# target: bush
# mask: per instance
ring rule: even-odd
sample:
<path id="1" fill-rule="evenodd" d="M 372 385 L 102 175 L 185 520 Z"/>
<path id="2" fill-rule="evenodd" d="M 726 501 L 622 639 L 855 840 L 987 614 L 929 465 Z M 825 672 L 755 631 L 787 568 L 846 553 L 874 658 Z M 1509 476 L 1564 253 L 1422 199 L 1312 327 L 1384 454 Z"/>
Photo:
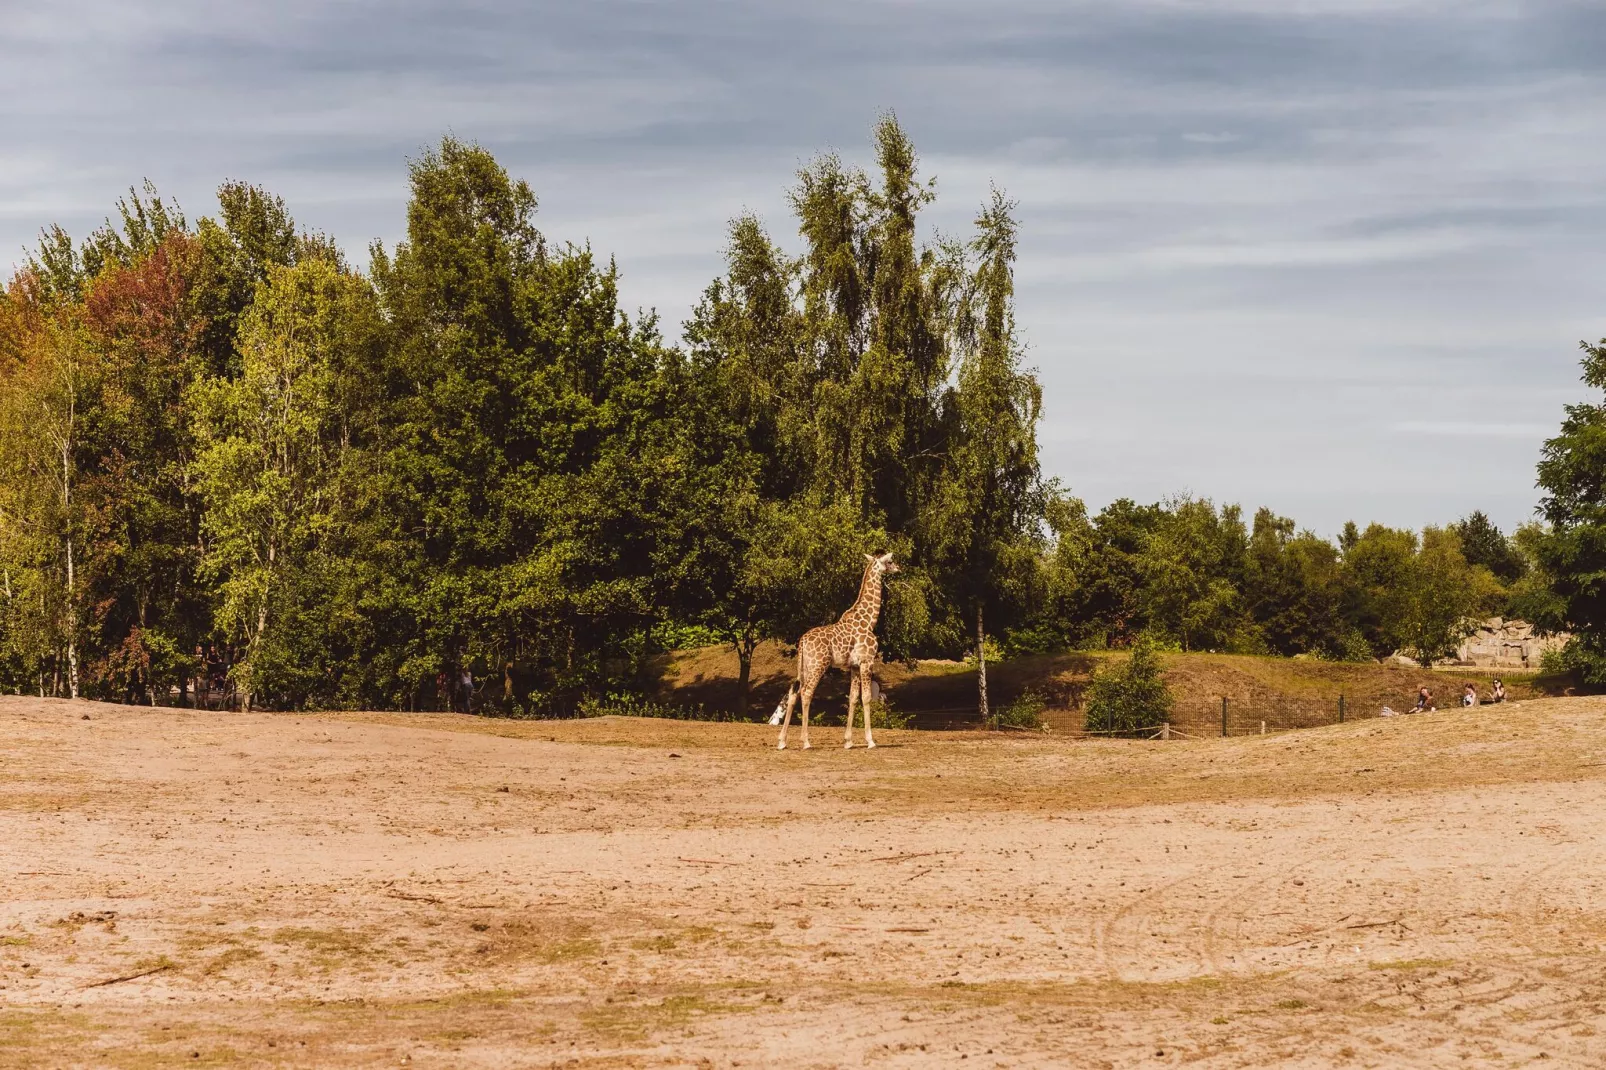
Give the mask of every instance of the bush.
<path id="1" fill-rule="evenodd" d="M 1029 689 L 1006 706 L 993 710 L 987 722 L 989 728 L 1012 728 L 1046 731 L 1046 725 L 1043 719 L 1043 712 L 1047 705 L 1046 699 L 1040 694 Z"/>
<path id="2" fill-rule="evenodd" d="M 881 701 L 869 703 L 871 723 L 874 728 L 898 729 L 904 729 L 910 726 L 913 716 L 897 709 L 884 697 Z"/>
<path id="3" fill-rule="evenodd" d="M 676 705 L 658 702 L 640 696 L 627 694 L 611 694 L 604 698 L 587 697 L 581 700 L 576 714 L 583 718 L 613 716 L 720 722 L 738 720 L 729 710 L 719 709 L 711 710 L 700 704 L 694 707 Z"/>
<path id="4" fill-rule="evenodd" d="M 1606 653 L 1585 638 L 1575 636 L 1559 649 L 1546 650 L 1541 658 L 1541 675 L 1548 677 L 1570 676 L 1574 682 L 1592 691 L 1606 687 Z"/>
<path id="5" fill-rule="evenodd" d="M 1333 645 L 1319 652 L 1319 656 L 1324 660 L 1334 662 L 1367 663 L 1375 661 L 1371 648 L 1364 636 L 1357 630 L 1351 630 L 1336 640 Z"/>
<path id="6" fill-rule="evenodd" d="M 665 622 L 651 628 L 650 640 L 653 645 L 665 651 L 676 651 L 729 644 L 728 638 L 722 633 L 703 625 Z"/>
<path id="7" fill-rule="evenodd" d="M 1173 703 L 1173 697 L 1161 674 L 1162 665 L 1154 645 L 1144 636 L 1133 645 L 1129 658 L 1119 667 L 1106 665 L 1096 672 L 1088 688 L 1085 727 L 1089 733 L 1130 735 L 1163 723 L 1168 719 Z"/>

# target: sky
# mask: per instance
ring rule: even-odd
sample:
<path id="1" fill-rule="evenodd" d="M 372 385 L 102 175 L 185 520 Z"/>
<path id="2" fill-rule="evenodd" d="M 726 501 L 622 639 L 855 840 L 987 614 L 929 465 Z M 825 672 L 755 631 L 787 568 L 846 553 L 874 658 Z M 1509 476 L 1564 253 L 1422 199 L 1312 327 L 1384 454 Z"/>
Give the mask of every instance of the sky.
<path id="1" fill-rule="evenodd" d="M 1095 509 L 1121 496 L 1149 502 L 1180 493 L 1272 509 L 1329 536 L 1348 519 L 1420 528 L 1482 509 L 1509 531 L 1534 513 L 1534 464 L 1568 403 L 1582 401 L 1577 342 L 1606 336 L 1606 8 L 1595 2 L 1382 0 L 924 0 L 479 2 L 0 0 L 0 269 L 20 262 L 47 222 L 87 234 L 130 186 L 148 178 L 193 218 L 213 212 L 218 182 L 244 178 L 284 196 L 300 223 L 333 235 L 359 264 L 371 240 L 393 244 L 404 230 L 406 163 L 448 134 L 484 145 L 538 193 L 542 232 L 617 258 L 627 306 L 657 311 L 670 338 L 720 264 L 727 220 L 752 210 L 792 249 L 798 246 L 784 196 L 799 166 L 822 150 L 868 165 L 871 128 L 880 112 L 894 110 L 938 183 L 930 227 L 962 236 L 993 183 L 1019 202 L 1018 325 L 1044 387 L 1043 468 Z"/>

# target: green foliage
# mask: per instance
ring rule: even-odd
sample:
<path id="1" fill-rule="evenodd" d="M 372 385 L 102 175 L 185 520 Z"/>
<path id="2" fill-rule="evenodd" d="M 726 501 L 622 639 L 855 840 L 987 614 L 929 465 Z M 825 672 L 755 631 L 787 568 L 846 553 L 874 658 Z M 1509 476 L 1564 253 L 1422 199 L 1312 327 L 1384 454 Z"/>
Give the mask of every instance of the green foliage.
<path id="1" fill-rule="evenodd" d="M 1451 655 L 1459 643 L 1476 629 L 1476 619 L 1500 594 L 1488 570 L 1469 565 L 1461 553 L 1459 539 L 1453 529 L 1424 528 L 1419 550 L 1405 571 L 1404 581 L 1389 600 L 1392 629 L 1399 646 L 1424 666 Z"/>
<path id="2" fill-rule="evenodd" d="M 657 701 L 627 692 L 609 694 L 605 696 L 587 696 L 581 699 L 576 708 L 576 715 L 583 718 L 610 716 L 715 722 L 739 720 L 731 711 L 720 709 L 710 710 L 702 705 L 692 706 Z"/>
<path id="3" fill-rule="evenodd" d="M 1029 689 L 1007 705 L 993 711 L 988 723 L 989 728 L 1012 728 L 1042 731 L 1047 729 L 1043 714 L 1048 702 L 1042 695 Z"/>
<path id="4" fill-rule="evenodd" d="M 880 701 L 873 701 L 868 704 L 868 715 L 873 728 L 883 728 L 897 730 L 909 728 L 913 721 L 913 715 L 898 709 L 884 696 Z"/>
<path id="5" fill-rule="evenodd" d="M 1470 565 L 1486 567 L 1501 583 L 1510 584 L 1521 580 L 1528 570 L 1528 562 L 1522 551 L 1495 526 L 1482 511 L 1475 511 L 1450 526 L 1458 538 L 1463 555 Z"/>
<path id="6" fill-rule="evenodd" d="M 1606 682 L 1606 594 L 1606 404 L 1584 403 L 1568 406 L 1559 434 L 1546 442 L 1538 468 L 1538 483 L 1545 493 L 1539 507 L 1549 529 L 1529 531 L 1524 540 L 1541 572 L 1550 580 L 1554 601 L 1536 598 L 1548 627 L 1564 627 L 1575 633 L 1569 658 L 1589 683 Z M 1582 378 L 1589 387 L 1606 391 L 1606 341 L 1593 345 L 1583 343 Z"/>
<path id="7" fill-rule="evenodd" d="M 196 382 L 187 400 L 196 420 L 195 486 L 203 507 L 201 577 L 216 584 L 218 631 L 241 650 L 232 670 L 246 709 L 261 695 L 282 706 L 310 702 L 329 668 L 326 658 L 300 641 L 323 633 L 318 610 L 341 569 L 341 476 L 350 442 L 342 436 L 343 380 L 356 376 L 372 361 L 382 327 L 377 305 L 366 282 L 322 260 L 310 260 L 294 267 L 272 266 L 240 324 L 242 367 L 238 378 L 207 377 Z"/>
<path id="8" fill-rule="evenodd" d="M 1105 663 L 1094 675 L 1087 692 L 1085 727 L 1088 732 L 1115 735 L 1128 735 L 1141 732 L 1167 721 L 1173 704 L 1173 697 L 1162 675 L 1163 665 L 1152 641 L 1147 637 L 1141 637 L 1133 644 L 1129 656 L 1119 664 Z"/>
<path id="9" fill-rule="evenodd" d="M 766 639 L 789 644 L 851 603 L 868 551 L 892 551 L 902 569 L 883 591 L 883 658 L 998 656 L 1135 643 L 1139 671 L 1163 648 L 1365 657 L 1401 650 L 1442 657 L 1476 615 L 1500 611 L 1579 633 L 1577 652 L 1606 648 L 1606 406 L 1575 406 L 1541 464 L 1547 522 L 1505 536 L 1481 513 L 1420 533 L 1348 524 L 1335 545 L 1274 514 L 1185 496 L 1147 505 L 1120 499 L 1096 513 L 1041 473 L 1036 433 L 1044 402 L 1015 327 L 1016 205 L 993 190 L 964 240 L 934 237 L 921 219 L 937 195 L 906 132 L 890 114 L 877 121 L 868 170 L 829 154 L 804 165 L 790 193 L 797 248 L 789 250 L 750 215 L 730 223 L 722 273 L 705 288 L 675 347 L 665 346 L 653 316 L 624 314 L 614 264 L 585 246 L 550 241 L 535 227 L 536 195 L 482 148 L 449 138 L 411 163 L 405 239 L 357 272 L 329 238 L 300 228 L 282 199 L 248 182 L 223 183 L 215 215 L 193 222 L 147 183 L 82 242 L 51 226 L 0 300 L 0 687 L 144 702 L 186 696 L 205 666 L 227 670 L 242 702 L 263 706 L 461 707 L 460 673 L 491 680 L 473 703 L 482 712 L 551 716 L 632 704 L 658 651 L 718 642 L 734 649 L 742 670 L 725 715 L 749 717 L 752 655 Z M 1131 668 L 1099 685 L 1129 713 L 1142 683 Z M 1606 349 L 1586 346 L 1585 381 L 1606 387 Z"/>

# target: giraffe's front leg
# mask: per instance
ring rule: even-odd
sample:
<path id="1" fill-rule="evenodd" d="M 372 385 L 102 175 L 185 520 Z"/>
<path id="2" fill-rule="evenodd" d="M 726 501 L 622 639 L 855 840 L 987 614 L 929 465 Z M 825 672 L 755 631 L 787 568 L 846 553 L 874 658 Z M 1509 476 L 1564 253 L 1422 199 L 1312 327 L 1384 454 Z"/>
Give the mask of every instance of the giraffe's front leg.
<path id="1" fill-rule="evenodd" d="M 855 700 L 860 698 L 860 683 L 858 675 L 854 674 L 850 678 L 850 689 L 847 704 L 846 726 L 844 748 L 851 749 L 853 745 L 852 739 L 855 705 Z"/>
<path id="2" fill-rule="evenodd" d="M 802 749 L 811 749 L 811 744 L 809 738 L 809 731 L 810 709 L 813 691 L 811 690 L 802 694 L 801 703 L 801 717 Z"/>

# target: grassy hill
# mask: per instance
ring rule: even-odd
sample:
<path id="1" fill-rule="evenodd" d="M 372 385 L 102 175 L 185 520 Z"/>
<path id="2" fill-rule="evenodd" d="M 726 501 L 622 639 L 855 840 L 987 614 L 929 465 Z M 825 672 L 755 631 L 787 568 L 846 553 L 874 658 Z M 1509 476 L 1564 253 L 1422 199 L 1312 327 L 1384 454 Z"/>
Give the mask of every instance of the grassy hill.
<path id="1" fill-rule="evenodd" d="M 1326 662 L 1304 659 L 1194 653 L 1165 655 L 1165 676 L 1177 700 L 1171 723 L 1181 730 L 1203 734 L 1220 734 L 1222 698 L 1226 698 L 1231 732 L 1258 731 L 1262 720 L 1269 730 L 1312 726 L 1337 721 L 1339 695 L 1344 696 L 1347 718 L 1375 717 L 1385 704 L 1397 710 L 1410 709 L 1419 686 L 1430 686 L 1441 709 L 1457 705 L 1464 684 L 1472 681 L 1485 696 L 1495 675 L 1502 678 L 1512 699 L 1560 693 L 1563 682 L 1514 672 L 1432 671 L 1392 664 Z M 994 706 L 1009 702 L 1030 689 L 1048 700 L 1047 720 L 1055 731 L 1082 730 L 1084 692 L 1094 670 L 1103 662 L 1125 658 L 1117 652 L 1075 652 L 1013 659 L 988 664 L 989 692 Z M 902 664 L 886 665 L 878 672 L 894 709 L 913 715 L 915 725 L 924 728 L 963 728 L 976 726 L 976 672 L 964 663 L 924 660 L 913 670 Z M 738 665 L 729 648 L 707 647 L 673 653 L 664 659 L 656 699 L 675 705 L 727 708 L 734 702 Z M 778 644 L 765 644 L 755 653 L 750 717 L 772 709 L 791 681 L 795 663 Z M 830 722 L 840 723 L 848 686 L 844 673 L 832 672 L 815 698 L 815 707 Z"/>

